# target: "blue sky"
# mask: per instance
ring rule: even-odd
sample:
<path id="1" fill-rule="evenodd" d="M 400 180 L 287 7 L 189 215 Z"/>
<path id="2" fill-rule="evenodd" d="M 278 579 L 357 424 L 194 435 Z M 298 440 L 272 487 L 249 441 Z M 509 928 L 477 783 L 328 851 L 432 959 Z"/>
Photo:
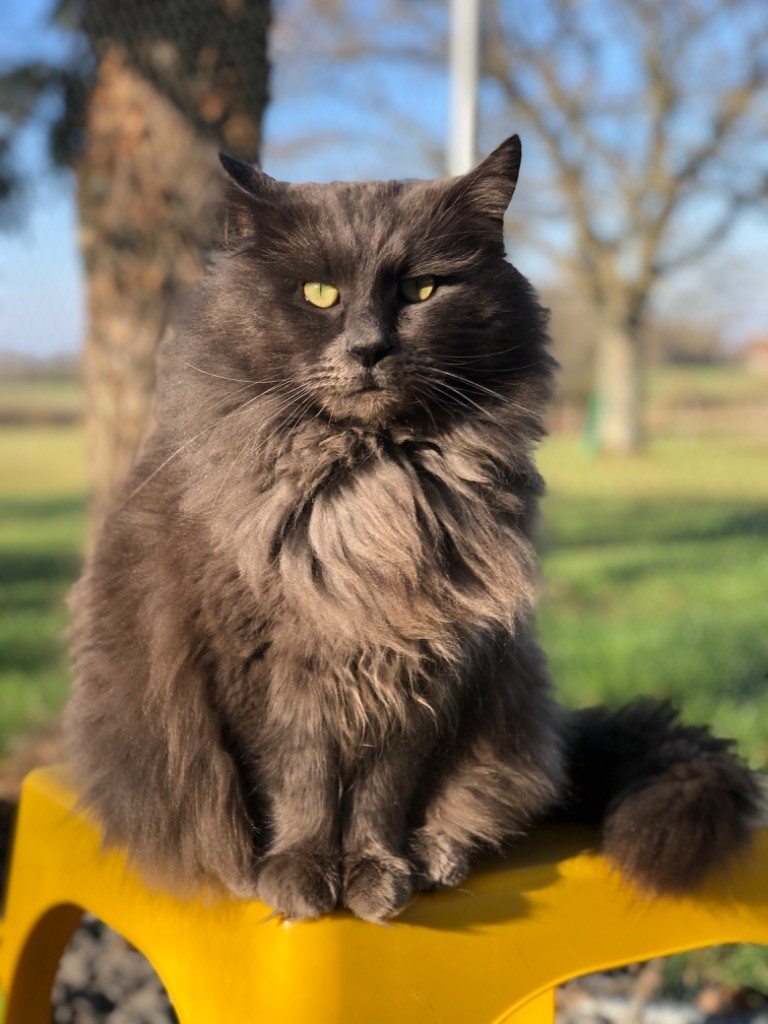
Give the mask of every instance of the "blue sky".
<path id="1" fill-rule="evenodd" d="M 441 170 L 435 161 L 446 136 L 448 95 L 446 70 L 438 64 L 415 67 L 402 61 L 369 61 L 353 70 L 323 65 L 320 55 L 322 27 L 302 24 L 300 33 L 290 17 L 294 0 L 278 2 L 273 41 L 272 101 L 265 120 L 263 162 L 273 175 L 294 180 L 370 177 L 424 177 Z M 24 134 L 19 153 L 30 177 L 25 200 L 29 212 L 20 230 L 0 232 L 0 346 L 41 354 L 77 349 L 84 329 L 82 274 L 77 249 L 77 219 L 71 175 L 46 175 L 44 137 L 39 123 Z M 766 221 L 754 216 L 743 219 L 727 247 L 706 265 L 669 282 L 659 302 L 721 324 L 724 335 L 734 344 L 767 328 L 768 306 L 763 269 L 768 263 Z M 67 36 L 45 28 L 44 16 L 51 0 L 8 0 L 0 6 L 0 62 L 15 62 L 31 55 L 57 60 L 67 51 Z M 481 145 L 486 149 L 517 125 L 510 125 L 491 86 L 481 93 Z M 401 9 L 414 13 L 387 27 L 388 39 L 394 50 L 418 40 L 424 17 L 444 18 L 440 9 L 414 4 Z M 528 139 L 519 202 L 523 216 L 533 217 L 538 168 L 536 138 Z M 632 72 L 618 41 L 602 53 L 602 67 L 611 88 L 631 87 Z M 541 285 L 550 279 L 550 268 L 529 249 L 523 248 L 513 256 L 519 267 Z M 375 16 L 377 0 L 360 0 L 354 7 L 356 19 Z M 692 208 L 692 219 L 706 215 L 704 204 Z M 679 130 L 695 131 L 693 118 Z M 562 226 L 554 225 L 555 237 L 564 237 Z M 399 112 L 402 122 L 392 121 L 392 110 Z M 432 157 L 420 143 L 428 138 Z M 315 51 L 311 29 L 319 32 Z M 725 282 L 718 288 L 711 285 L 716 277 Z"/>

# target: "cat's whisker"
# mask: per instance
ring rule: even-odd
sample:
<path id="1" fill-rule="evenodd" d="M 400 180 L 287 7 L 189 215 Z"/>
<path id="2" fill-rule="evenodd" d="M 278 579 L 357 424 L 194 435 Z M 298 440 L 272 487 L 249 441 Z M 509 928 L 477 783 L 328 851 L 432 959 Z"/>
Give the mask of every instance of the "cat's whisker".
<path id="1" fill-rule="evenodd" d="M 212 412 L 212 411 L 225 405 L 238 395 L 252 387 L 252 384 L 246 384 L 236 389 L 228 394 L 223 398 L 220 398 L 203 407 L 201 411 L 204 413 Z"/>
<path id="2" fill-rule="evenodd" d="M 300 403 L 298 413 L 300 418 L 305 402 L 308 409 L 314 399 L 314 394 L 304 382 L 291 392 L 288 400 L 271 413 L 270 421 L 274 428 L 264 438 L 259 434 L 255 435 L 252 456 L 255 457 L 265 450 L 269 444 L 285 426 L 286 420 L 276 422 L 278 416 L 287 409 L 292 409 L 288 414 L 289 419 L 296 410 L 292 408 L 297 398 Z M 256 442 L 262 441 L 257 449 Z"/>
<path id="3" fill-rule="evenodd" d="M 312 406 L 314 399 L 314 395 L 309 395 L 304 398 L 292 417 L 290 417 L 281 424 L 281 428 L 290 431 L 294 429 Z"/>
<path id="4" fill-rule="evenodd" d="M 313 399 L 312 393 L 308 394 L 306 387 L 302 386 L 292 393 L 289 401 L 273 412 L 271 419 L 275 428 L 263 440 L 262 450 L 279 432 L 284 431 L 289 421 L 293 422 L 293 418 L 300 419 L 303 408 L 310 406 Z M 287 415 L 277 422 L 277 417 L 288 409 Z"/>
<path id="5" fill-rule="evenodd" d="M 219 499 L 225 487 L 227 481 L 237 463 L 245 452 L 247 448 L 253 444 L 253 437 L 248 437 L 237 456 L 232 460 L 226 472 L 219 488 L 211 504 L 212 512 L 217 507 Z"/>
<path id="6" fill-rule="evenodd" d="M 513 353 L 527 346 L 529 342 L 521 342 L 508 348 L 500 350 L 493 350 L 483 353 L 479 353 L 475 355 L 457 356 L 456 358 L 462 361 L 480 361 L 492 358 L 496 358 Z"/>
<path id="7" fill-rule="evenodd" d="M 511 435 L 511 431 L 509 425 L 505 423 L 497 417 L 488 409 L 475 402 L 459 390 L 443 384 L 441 386 L 457 396 L 467 410 L 477 409 L 485 418 L 499 427 L 506 433 Z"/>
<path id="8" fill-rule="evenodd" d="M 426 392 L 426 402 L 421 402 L 429 410 L 428 402 L 434 404 L 449 416 L 456 411 L 454 407 L 439 400 L 436 393 L 437 382 L 425 376 L 415 376 L 419 381 L 426 385 L 425 394 Z"/>
<path id="9" fill-rule="evenodd" d="M 277 391 L 279 392 L 283 386 L 282 384 L 277 384 L 263 392 L 260 392 L 252 398 L 238 406 L 237 408 L 231 411 L 221 418 L 221 422 L 231 416 L 237 415 L 246 410 L 260 400 Z"/>
<path id="10" fill-rule="evenodd" d="M 525 370 L 548 363 L 548 359 L 538 359 L 532 362 L 512 367 L 506 366 L 502 369 L 494 366 L 469 366 L 469 360 L 461 359 L 453 359 L 449 357 L 441 356 L 440 366 L 452 367 L 455 371 L 465 369 L 473 374 L 481 374 L 507 380 L 511 378 L 512 373 L 518 374 Z"/>
<path id="11" fill-rule="evenodd" d="M 275 386 L 249 400 L 210 424 L 185 442 L 166 459 L 125 498 L 119 507 L 124 508 L 172 461 L 198 439 L 206 433 L 212 431 L 222 422 L 229 417 L 242 411 L 260 398 L 278 389 L 282 385 Z M 232 396 L 228 396 L 223 402 L 217 404 L 225 404 Z M 215 406 L 204 411 L 212 411 Z"/>
<path id="12" fill-rule="evenodd" d="M 509 401 L 508 397 L 497 391 L 456 373 L 445 370 L 439 367 L 430 367 L 431 372 L 435 372 L 456 379 L 470 387 L 476 388 L 488 394 L 504 404 Z"/>
<path id="13" fill-rule="evenodd" d="M 441 354 L 440 359 L 440 364 L 461 367 L 468 367 L 474 363 L 490 362 L 495 359 L 509 353 L 496 352 L 472 357 L 453 357 L 449 355 Z M 497 366 L 472 366 L 473 373 L 482 371 L 505 374 L 509 372 L 509 367 L 505 366 L 501 369 Z"/>
<path id="14" fill-rule="evenodd" d="M 416 399 L 418 403 L 424 410 L 428 416 L 436 433 L 438 432 L 438 427 L 433 412 L 425 398 L 417 394 Z"/>
<path id="15" fill-rule="evenodd" d="M 475 409 L 480 412 L 483 416 L 504 430 L 507 435 L 511 433 L 509 425 L 495 417 L 491 411 L 474 401 L 458 389 L 442 381 L 435 381 L 433 380 L 429 382 L 433 388 L 441 392 L 451 401 L 455 404 L 458 400 L 459 405 L 466 409 Z M 451 399 L 451 395 L 457 396 Z"/>
<path id="16" fill-rule="evenodd" d="M 279 391 L 283 385 L 283 382 L 278 382 L 273 386 L 261 392 L 248 402 L 239 404 L 235 408 L 226 413 L 220 418 L 221 420 L 245 407 L 275 391 Z M 247 390 L 250 385 L 245 385 L 224 397 L 209 405 L 204 407 L 200 412 L 208 413 L 220 408 L 232 400 L 235 396 L 243 391 Z"/>
<path id="17" fill-rule="evenodd" d="M 231 462 L 225 474 L 221 484 L 213 500 L 211 507 L 215 509 L 233 470 L 244 454 L 250 448 L 251 457 L 255 458 L 279 429 L 284 426 L 283 422 L 264 440 L 264 444 L 257 451 L 256 444 L 261 437 L 257 434 L 248 438 L 236 457 Z M 281 411 L 292 406 L 296 397 L 304 393 L 306 389 L 306 385 L 303 381 L 288 394 L 286 402 L 280 406 L 275 415 L 279 415 Z M 247 405 L 253 404 L 252 399 Z"/>
<path id="18" fill-rule="evenodd" d="M 164 468 L 186 448 L 205 433 L 213 428 L 217 424 L 209 424 L 208 426 L 183 444 L 165 460 L 139 485 L 127 496 L 121 504 L 120 508 L 127 506 L 140 491 L 156 477 L 160 472 Z"/>
<path id="19" fill-rule="evenodd" d="M 179 362 L 207 376 L 213 377 L 222 380 L 248 384 L 252 385 L 286 383 L 290 382 L 289 378 L 271 380 L 273 379 L 256 380 L 241 378 L 234 378 L 211 372 L 200 367 L 180 357 L 177 357 Z"/>
<path id="20" fill-rule="evenodd" d="M 231 463 L 226 472 L 212 503 L 212 508 L 215 508 L 231 473 L 247 449 L 251 448 L 251 454 L 255 455 L 254 448 L 259 435 L 255 434 L 254 436 L 248 438 L 239 453 Z M 280 408 L 284 408 L 293 403 L 293 395 L 301 389 L 301 385 L 288 395 L 288 401 Z M 279 388 L 273 388 L 269 391 L 274 391 L 279 390 Z M 254 400 L 251 400 L 247 405 L 253 404 Z"/>
<path id="21" fill-rule="evenodd" d="M 498 392 L 461 375 L 432 366 L 431 370 L 438 373 L 454 378 L 466 384 L 467 386 L 476 388 L 490 395 L 502 403 L 513 407 L 532 416 L 536 415 L 533 411 L 508 397 Z M 463 395 L 468 401 L 472 401 L 469 396 Z M 478 405 L 477 408 L 483 408 Z"/>

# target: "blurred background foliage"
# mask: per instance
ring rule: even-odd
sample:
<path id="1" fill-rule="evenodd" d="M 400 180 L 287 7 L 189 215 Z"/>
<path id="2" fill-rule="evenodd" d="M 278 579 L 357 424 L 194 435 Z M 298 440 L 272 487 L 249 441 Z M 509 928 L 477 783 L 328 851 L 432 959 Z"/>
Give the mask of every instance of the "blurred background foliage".
<path id="1" fill-rule="evenodd" d="M 483 0 L 479 151 L 517 129 L 524 137 L 522 180 L 508 217 L 509 257 L 533 280 L 551 308 L 554 348 L 563 369 L 541 461 L 549 486 L 542 524 L 541 631 L 562 695 L 571 705 L 622 701 L 640 693 L 672 697 L 687 717 L 734 737 L 755 766 L 768 762 L 768 322 L 766 202 L 768 175 L 768 8 L 762 0 L 584 0 Z M 11 0 L 0 13 L 0 750 L 5 756 L 0 795 L 16 787 L 14 764 L 57 752 L 55 723 L 67 690 L 64 595 L 77 575 L 87 537 L 150 425 L 155 348 L 183 313 L 184 298 L 204 267 L 201 252 L 216 241 L 217 146 L 291 180 L 432 175 L 445 170 L 448 16 L 443 0 L 276 0 L 271 9 L 265 0 Z M 764 955 L 741 953 L 721 969 L 767 991 Z M 714 954 L 700 961 L 699 979 L 723 961 Z"/>

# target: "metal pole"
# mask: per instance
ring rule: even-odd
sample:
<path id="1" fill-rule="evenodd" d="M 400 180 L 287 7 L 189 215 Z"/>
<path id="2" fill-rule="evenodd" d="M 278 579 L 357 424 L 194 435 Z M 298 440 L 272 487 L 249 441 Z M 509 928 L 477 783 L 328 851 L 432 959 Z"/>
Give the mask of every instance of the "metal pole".
<path id="1" fill-rule="evenodd" d="M 480 40 L 480 0 L 450 0 L 450 86 L 447 169 L 452 176 L 464 173 L 474 165 L 476 157 L 478 91 Z"/>

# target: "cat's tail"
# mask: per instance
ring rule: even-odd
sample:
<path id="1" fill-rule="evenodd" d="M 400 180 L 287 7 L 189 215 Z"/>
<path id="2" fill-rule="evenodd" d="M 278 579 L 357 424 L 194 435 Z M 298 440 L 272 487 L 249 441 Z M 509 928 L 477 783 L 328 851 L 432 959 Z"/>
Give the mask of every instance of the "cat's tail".
<path id="1" fill-rule="evenodd" d="M 724 866 L 735 854 L 744 849 L 766 803 L 758 778 L 731 750 L 732 742 L 714 737 L 707 728 L 681 725 L 674 709 L 666 702 L 639 699 L 616 711 L 596 706 L 572 714 L 568 721 L 569 794 L 560 812 L 566 818 L 600 825 L 603 853 L 627 876 L 646 891 L 680 893 L 695 889 L 708 874 Z"/>

